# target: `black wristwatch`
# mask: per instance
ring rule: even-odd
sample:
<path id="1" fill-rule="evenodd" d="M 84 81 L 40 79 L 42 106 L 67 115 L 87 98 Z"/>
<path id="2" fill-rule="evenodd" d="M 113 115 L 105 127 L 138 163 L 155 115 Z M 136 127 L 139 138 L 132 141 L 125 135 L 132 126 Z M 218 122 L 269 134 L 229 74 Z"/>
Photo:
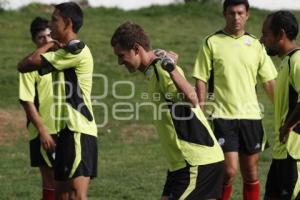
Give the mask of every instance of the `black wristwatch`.
<path id="1" fill-rule="evenodd" d="M 168 57 L 164 57 L 161 62 L 161 64 L 163 68 L 164 69 L 168 72 L 170 73 L 171 72 L 175 69 L 175 65 L 174 61 L 170 58 Z"/>

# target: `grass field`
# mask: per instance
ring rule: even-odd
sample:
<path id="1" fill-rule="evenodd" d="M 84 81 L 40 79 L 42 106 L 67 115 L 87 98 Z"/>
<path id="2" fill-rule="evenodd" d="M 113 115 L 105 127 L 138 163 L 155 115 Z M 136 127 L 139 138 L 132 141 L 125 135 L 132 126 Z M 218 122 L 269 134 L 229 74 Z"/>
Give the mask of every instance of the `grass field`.
<path id="1" fill-rule="evenodd" d="M 105 120 L 104 114 L 108 113 L 108 122 L 105 127 L 99 128 L 99 145 L 100 149 L 99 162 L 99 177 L 92 181 L 89 194 L 89 199 L 117 200 L 153 200 L 159 198 L 164 183 L 166 166 L 158 139 L 151 124 L 152 118 L 148 108 L 143 107 L 140 111 L 140 118 L 129 120 L 115 120 L 112 115 L 112 106 L 119 101 L 112 92 L 115 85 L 117 95 L 128 95 L 133 91 L 129 86 L 117 87 L 117 81 L 133 81 L 135 88 L 133 97 L 122 101 L 133 105 L 141 100 L 141 95 L 144 90 L 145 78 L 139 74 L 132 75 L 117 66 L 116 59 L 110 46 L 110 36 L 119 24 L 129 20 L 137 22 L 143 26 L 152 39 L 152 47 L 157 48 L 163 48 L 173 50 L 180 55 L 179 65 L 182 66 L 190 82 L 194 84 L 191 75 L 193 64 L 197 50 L 202 38 L 206 35 L 223 27 L 224 23 L 220 6 L 213 4 L 190 4 L 161 7 L 153 7 L 136 11 L 125 12 L 116 9 L 92 8 L 85 9 L 85 24 L 79 35 L 81 39 L 87 43 L 91 49 L 94 57 L 95 73 L 107 76 L 107 85 L 102 79 L 96 78 L 93 87 L 93 95 L 101 95 L 107 90 L 107 95 L 98 101 L 109 108 L 107 112 L 101 107 L 95 107 L 95 115 L 99 124 Z M 19 199 L 26 200 L 40 199 L 40 181 L 38 169 L 29 168 L 27 133 L 25 129 L 25 117 L 18 103 L 18 77 L 15 64 L 26 54 L 32 51 L 34 47 L 31 42 L 28 27 L 31 21 L 35 16 L 39 15 L 49 18 L 52 10 L 50 6 L 32 5 L 17 12 L 0 12 L 0 36 L 1 40 L 0 57 L 1 64 L 0 69 L 0 174 L 0 199 L 7 200 Z M 272 136 L 273 124 L 273 117 L 272 106 L 267 100 L 260 87 L 258 87 L 259 99 L 265 107 L 265 115 L 264 122 L 266 131 Z M 253 10 L 247 28 L 250 33 L 260 36 L 262 21 L 267 13 L 266 11 Z M 260 178 L 263 187 L 270 161 L 270 149 L 262 154 L 260 164 Z M 241 200 L 242 183 L 239 176 L 236 180 L 232 200 Z M 123 113 L 123 117 L 128 117 L 128 113 Z M 296 13 L 297 17 L 300 18 L 300 13 Z M 262 195 L 265 190 L 262 186 Z"/>

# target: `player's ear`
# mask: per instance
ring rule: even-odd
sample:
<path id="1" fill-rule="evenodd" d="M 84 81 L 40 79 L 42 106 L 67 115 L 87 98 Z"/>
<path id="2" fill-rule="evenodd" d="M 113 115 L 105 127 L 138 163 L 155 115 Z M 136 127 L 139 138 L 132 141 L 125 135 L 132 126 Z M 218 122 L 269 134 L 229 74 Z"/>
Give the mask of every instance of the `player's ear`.
<path id="1" fill-rule="evenodd" d="M 250 16 L 250 11 L 248 9 L 246 12 L 246 20 L 248 20 Z"/>
<path id="2" fill-rule="evenodd" d="M 285 37 L 287 37 L 285 30 L 281 29 L 280 30 L 278 34 L 278 40 L 280 40 L 284 38 Z"/>
<path id="3" fill-rule="evenodd" d="M 71 18 L 67 17 L 69 18 L 67 18 L 63 21 L 65 21 L 65 29 L 70 28 L 72 29 L 73 24 Z"/>
<path id="4" fill-rule="evenodd" d="M 136 43 L 133 45 L 133 49 L 136 55 L 139 53 L 140 49 L 139 50 L 140 46 L 138 43 Z"/>

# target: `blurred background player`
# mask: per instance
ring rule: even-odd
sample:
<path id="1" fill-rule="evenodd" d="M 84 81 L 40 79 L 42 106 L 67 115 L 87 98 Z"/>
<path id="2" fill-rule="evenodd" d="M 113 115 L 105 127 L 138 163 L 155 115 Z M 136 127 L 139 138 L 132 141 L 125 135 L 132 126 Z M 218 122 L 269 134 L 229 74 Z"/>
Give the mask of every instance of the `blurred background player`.
<path id="1" fill-rule="evenodd" d="M 277 74 L 276 70 L 269 56 L 267 55 L 263 46 L 256 37 L 250 34 L 245 31 L 245 24 L 249 17 L 249 4 L 247 0 L 225 0 L 223 4 L 223 13 L 226 23 L 224 28 L 210 35 L 204 39 L 195 63 L 193 75 L 196 80 L 196 89 L 200 102 L 201 106 L 205 105 L 206 98 L 208 93 L 214 105 L 211 115 L 213 122 L 214 132 L 223 150 L 225 157 L 225 177 L 222 200 L 226 200 L 230 199 L 234 178 L 240 165 L 241 173 L 243 180 L 243 196 L 244 200 L 258 200 L 260 188 L 258 174 L 258 167 L 259 153 L 263 148 L 264 133 L 261 120 L 262 117 L 256 93 L 257 77 L 262 82 L 264 89 L 271 101 L 273 101 L 273 95 L 275 80 Z"/>
<path id="2" fill-rule="evenodd" d="M 262 34 L 261 42 L 265 45 L 267 52 L 270 56 L 279 56 L 282 60 L 279 66 L 279 73 L 276 81 L 274 101 L 275 107 L 275 136 L 272 155 L 273 157 L 267 179 L 265 193 L 265 200 L 300 200 L 300 161 L 300 147 L 299 149 L 300 141 L 300 68 L 300 49 L 296 42 L 296 38 L 298 33 L 298 23 L 295 17 L 291 12 L 285 11 L 277 11 L 267 16 L 262 29 Z"/>
<path id="3" fill-rule="evenodd" d="M 27 116 L 27 125 L 30 135 L 30 154 L 31 166 L 40 168 L 42 179 L 42 200 L 55 200 L 55 185 L 53 169 L 53 162 L 55 158 L 55 137 L 56 131 L 54 125 L 54 121 L 51 117 L 51 107 L 53 102 L 52 78 L 51 74 L 44 76 L 40 76 L 36 70 L 34 72 L 19 74 L 19 97 L 20 101 L 23 106 Z M 37 16 L 32 22 L 30 28 L 32 39 L 36 46 L 38 48 L 51 41 L 50 31 L 47 20 Z"/>
<path id="4" fill-rule="evenodd" d="M 173 200 L 184 199 L 188 200 L 211 199 L 215 199 L 221 197 L 223 176 L 223 153 L 212 132 L 207 121 L 198 104 L 198 98 L 193 88 L 185 78 L 182 69 L 179 67 L 168 57 L 158 58 L 151 49 L 150 44 L 150 40 L 140 25 L 131 22 L 127 22 L 119 26 L 114 33 L 111 40 L 111 44 L 115 54 L 118 58 L 118 65 L 125 65 L 129 72 L 134 72 L 138 70 L 145 74 L 148 80 L 146 87 L 148 89 L 149 97 L 158 96 L 152 94 L 160 94 L 160 98 L 151 99 L 158 109 L 162 106 L 163 111 L 158 115 L 162 118 L 154 120 L 168 164 L 168 170 L 167 177 L 161 199 L 164 200 Z M 189 104 L 183 102 L 182 96 L 180 93 L 184 94 Z M 190 120 L 186 119 L 192 116 Z M 159 56 L 162 56 L 158 51 Z"/>
<path id="5" fill-rule="evenodd" d="M 56 146 L 56 155 L 54 172 L 57 185 L 56 190 L 56 199 L 62 199 L 65 193 L 73 191 L 73 196 L 75 200 L 86 200 L 90 181 L 90 179 L 97 176 L 97 160 L 98 156 L 97 145 L 97 129 L 93 113 L 91 99 L 92 81 L 94 64 L 92 55 L 87 45 L 77 38 L 77 34 L 83 24 L 83 13 L 80 7 L 74 2 L 67 2 L 56 5 L 50 21 L 51 36 L 58 42 L 51 42 L 44 45 L 31 54 L 22 59 L 18 65 L 19 72 L 25 72 L 37 70 L 40 74 L 44 75 L 52 72 L 53 81 L 57 83 L 53 87 L 55 106 L 55 127 L 58 132 L 58 136 Z M 47 51 L 55 47 L 60 47 L 55 51 Z"/>

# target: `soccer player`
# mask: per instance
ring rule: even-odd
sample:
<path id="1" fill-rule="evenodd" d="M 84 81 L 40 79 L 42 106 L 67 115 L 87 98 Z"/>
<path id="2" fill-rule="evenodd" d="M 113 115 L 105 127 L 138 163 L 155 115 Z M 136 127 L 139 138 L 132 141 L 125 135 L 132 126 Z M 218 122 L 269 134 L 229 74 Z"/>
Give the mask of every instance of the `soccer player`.
<path id="1" fill-rule="evenodd" d="M 208 36 L 204 39 L 197 56 L 194 68 L 193 76 L 196 80 L 196 89 L 202 108 L 208 95 L 213 105 L 208 108 L 213 121 L 214 132 L 223 150 L 225 157 L 225 178 L 223 190 L 223 195 L 221 199 L 226 200 L 230 199 L 234 178 L 240 165 L 241 173 L 243 180 L 243 198 L 248 200 L 258 200 L 260 189 L 257 166 L 259 158 L 259 152 L 264 148 L 264 133 L 262 125 L 260 107 L 257 98 L 256 92 L 257 78 L 261 81 L 266 92 L 269 98 L 273 101 L 274 81 L 277 75 L 276 70 L 269 56 L 268 57 L 263 46 L 256 37 L 246 32 L 245 27 L 246 22 L 249 17 L 249 4 L 247 0 L 225 0 L 223 4 L 223 13 L 226 23 L 224 28 Z"/>
<path id="2" fill-rule="evenodd" d="M 50 22 L 51 36 L 59 42 L 50 42 L 37 49 L 36 51 L 26 57 L 19 63 L 18 68 L 19 72 L 26 72 L 36 70 L 41 74 L 46 74 L 52 72 L 54 100 L 53 110 L 55 121 L 55 126 L 58 132 L 58 136 L 56 146 L 56 157 L 54 170 L 55 178 L 57 182 L 56 195 L 56 199 L 63 199 L 62 195 L 67 192 L 74 191 L 74 199 L 87 199 L 87 195 L 90 178 L 96 177 L 97 171 L 97 129 L 92 110 L 91 98 L 93 63 L 93 59 L 88 46 L 81 41 L 77 39 L 77 34 L 83 23 L 83 13 L 80 7 L 76 3 L 68 2 L 56 5 Z M 62 47 L 55 51 L 48 52 L 48 49 Z"/>
<path id="3" fill-rule="evenodd" d="M 298 33 L 298 23 L 295 17 L 291 12 L 285 11 L 278 11 L 268 15 L 263 25 L 261 42 L 265 45 L 267 52 L 270 56 L 279 56 L 282 60 L 279 66 L 279 73 L 276 83 L 274 100 L 275 106 L 275 133 L 273 149 L 273 157 L 267 179 L 266 185 L 265 200 L 291 200 L 300 199 L 300 181 L 299 177 L 300 173 L 300 151 L 299 147 L 300 141 L 300 86 L 300 49 L 296 42 L 296 38 Z"/>
<path id="4" fill-rule="evenodd" d="M 184 76 L 182 69 L 174 64 L 170 58 L 164 57 L 161 61 L 155 55 L 150 46 L 150 40 L 141 26 L 132 22 L 126 22 L 118 27 L 115 31 L 111 39 L 111 44 L 115 53 L 118 58 L 118 63 L 125 66 L 129 72 L 141 71 L 147 78 L 149 82 L 145 86 L 148 90 L 149 97 L 156 107 L 165 110 L 158 114 L 160 117 L 154 120 L 166 158 L 168 162 L 168 169 L 167 178 L 161 198 L 163 200 L 173 200 L 184 199 L 188 200 L 213 199 L 220 197 L 222 191 L 223 169 L 223 153 L 214 136 L 205 117 L 198 104 L 198 98 L 193 88 L 187 81 Z M 189 104 L 183 102 L 181 91 L 185 96 Z M 162 98 L 152 98 L 156 93 Z"/>
<path id="5" fill-rule="evenodd" d="M 55 200 L 55 184 L 53 170 L 53 165 L 55 149 L 55 135 L 56 133 L 54 125 L 54 120 L 51 119 L 50 112 L 53 101 L 52 80 L 51 73 L 42 77 L 36 71 L 28 73 L 19 74 L 19 99 L 26 113 L 28 121 L 27 124 L 30 136 L 30 159 L 32 167 L 39 167 L 42 179 L 42 200 Z M 37 16 L 31 23 L 30 28 L 32 39 L 36 46 L 38 48 L 51 41 L 50 31 L 47 20 Z"/>

